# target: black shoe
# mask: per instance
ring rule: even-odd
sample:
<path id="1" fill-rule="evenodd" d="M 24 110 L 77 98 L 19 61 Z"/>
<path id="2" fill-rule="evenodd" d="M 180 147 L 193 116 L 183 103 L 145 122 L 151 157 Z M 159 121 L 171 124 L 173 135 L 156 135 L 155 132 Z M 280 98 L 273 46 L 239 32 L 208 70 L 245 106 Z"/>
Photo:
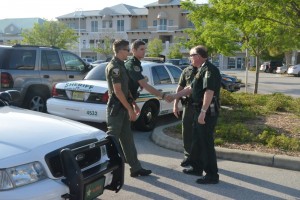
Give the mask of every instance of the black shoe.
<path id="1" fill-rule="evenodd" d="M 202 170 L 195 170 L 191 167 L 192 168 L 184 169 L 183 168 L 183 173 L 191 175 L 200 176 L 204 175 L 203 174 Z"/>
<path id="2" fill-rule="evenodd" d="M 206 176 L 204 176 L 196 180 L 196 183 L 201 184 L 215 184 L 219 183 L 219 178 L 217 177 L 213 178 Z"/>
<path id="3" fill-rule="evenodd" d="M 142 168 L 141 169 L 135 172 L 131 172 L 130 176 L 133 177 L 143 176 L 147 176 L 151 174 L 153 172 L 151 170 L 147 170 Z"/>
<path id="4" fill-rule="evenodd" d="M 180 165 L 183 167 L 186 167 L 190 165 L 191 164 L 189 160 L 188 159 L 184 159 L 181 163 Z"/>

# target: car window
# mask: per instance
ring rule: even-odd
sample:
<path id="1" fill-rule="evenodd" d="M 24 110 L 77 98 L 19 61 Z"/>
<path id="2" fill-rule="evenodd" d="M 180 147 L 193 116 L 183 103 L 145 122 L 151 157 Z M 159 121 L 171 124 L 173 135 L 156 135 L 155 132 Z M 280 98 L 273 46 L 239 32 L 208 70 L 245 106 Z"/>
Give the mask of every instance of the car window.
<path id="1" fill-rule="evenodd" d="M 89 80 L 100 80 L 104 81 L 106 80 L 105 71 L 105 70 L 107 63 L 102 63 L 98 65 L 90 71 L 88 73 L 84 79 Z"/>
<path id="2" fill-rule="evenodd" d="M 21 50 L 17 49 L 13 49 L 11 50 L 7 50 L 8 65 L 8 69 L 28 70 L 33 70 L 35 67 L 36 55 L 36 51 L 34 50 L 29 50 L 23 49 Z"/>
<path id="3" fill-rule="evenodd" d="M 67 52 L 62 52 L 63 59 L 66 67 L 67 72 L 68 71 L 82 71 L 84 70 L 85 66 L 84 62 L 78 57 L 71 53 Z"/>
<path id="4" fill-rule="evenodd" d="M 60 70 L 60 71 L 62 70 L 62 66 L 59 57 L 58 52 L 56 51 L 42 50 L 41 57 L 42 62 L 41 63 L 41 70 Z"/>
<path id="5" fill-rule="evenodd" d="M 154 85 L 163 84 L 171 84 L 172 82 L 170 77 L 167 71 L 163 65 L 157 65 L 159 66 L 155 66 L 151 68 L 152 73 L 153 77 Z"/>
<path id="6" fill-rule="evenodd" d="M 174 66 L 168 65 L 166 65 L 167 67 L 174 79 L 175 83 L 178 83 L 179 81 L 180 76 L 182 72 L 182 70 Z"/>

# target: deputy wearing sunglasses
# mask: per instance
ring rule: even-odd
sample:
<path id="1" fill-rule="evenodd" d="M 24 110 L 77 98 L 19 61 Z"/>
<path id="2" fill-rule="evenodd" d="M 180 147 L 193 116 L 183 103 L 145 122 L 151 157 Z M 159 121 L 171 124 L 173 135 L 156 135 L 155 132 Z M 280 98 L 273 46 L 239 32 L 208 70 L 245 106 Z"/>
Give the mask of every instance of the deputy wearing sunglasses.
<path id="1" fill-rule="evenodd" d="M 193 102 L 194 113 L 193 124 L 193 139 L 190 152 L 190 163 L 191 167 L 182 171 L 187 174 L 201 176 L 199 179 L 195 180 L 199 184 L 216 184 L 219 182 L 219 178 L 216 155 L 214 144 L 214 131 L 219 113 L 219 99 L 221 84 L 221 77 L 219 69 L 210 62 L 208 60 L 208 54 L 207 49 L 203 46 L 196 46 L 190 50 L 191 65 L 198 67 L 198 71 L 191 86 L 184 89 L 174 95 L 175 98 L 179 98 L 191 94 Z M 205 171 L 206 175 L 201 177 L 203 169 Z"/>
<path id="2" fill-rule="evenodd" d="M 113 50 L 115 55 L 110 62 L 106 67 L 106 78 L 108 83 L 108 87 L 109 99 L 107 107 L 107 126 L 108 130 L 107 134 L 113 135 L 120 141 L 127 163 L 130 165 L 131 177 L 144 176 L 151 174 L 151 170 L 143 169 L 137 157 L 137 153 L 133 138 L 133 135 L 131 129 L 131 122 L 136 120 L 139 109 L 136 108 L 136 104 L 128 99 L 133 99 L 129 90 L 129 79 L 128 74 L 125 68 L 124 63 L 130 51 L 129 46 L 129 42 L 125 40 L 116 40 L 113 44 Z"/>

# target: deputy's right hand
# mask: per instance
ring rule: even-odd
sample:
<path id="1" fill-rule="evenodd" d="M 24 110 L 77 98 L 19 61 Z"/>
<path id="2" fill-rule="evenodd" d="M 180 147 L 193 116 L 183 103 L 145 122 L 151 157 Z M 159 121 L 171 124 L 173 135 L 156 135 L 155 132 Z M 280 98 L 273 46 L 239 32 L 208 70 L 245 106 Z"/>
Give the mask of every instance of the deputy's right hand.
<path id="1" fill-rule="evenodd" d="M 132 121 L 136 121 L 137 117 L 137 116 L 133 109 L 131 107 L 128 111 L 129 116 L 129 120 Z"/>
<path id="2" fill-rule="evenodd" d="M 174 105 L 173 108 L 173 112 L 177 119 L 178 117 L 179 119 L 180 112 L 178 106 L 179 105 Z"/>

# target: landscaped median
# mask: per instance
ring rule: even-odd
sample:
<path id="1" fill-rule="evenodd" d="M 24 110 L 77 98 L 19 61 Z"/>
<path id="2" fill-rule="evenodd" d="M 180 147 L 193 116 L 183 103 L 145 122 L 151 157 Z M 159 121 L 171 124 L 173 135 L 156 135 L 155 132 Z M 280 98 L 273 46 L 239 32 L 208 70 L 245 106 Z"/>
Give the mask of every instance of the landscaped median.
<path id="1" fill-rule="evenodd" d="M 300 158 L 296 157 L 281 155 L 277 155 L 273 154 L 265 153 L 250 151 L 231 149 L 216 147 L 217 157 L 220 159 L 230 160 L 234 161 L 250 163 L 280 168 L 300 171 Z M 183 152 L 183 144 L 182 140 L 169 136 L 164 133 L 165 128 L 175 126 L 182 122 L 177 122 L 163 126 L 158 127 L 154 129 L 151 135 L 152 140 L 158 145 L 163 147 L 169 149 L 180 152 Z"/>

